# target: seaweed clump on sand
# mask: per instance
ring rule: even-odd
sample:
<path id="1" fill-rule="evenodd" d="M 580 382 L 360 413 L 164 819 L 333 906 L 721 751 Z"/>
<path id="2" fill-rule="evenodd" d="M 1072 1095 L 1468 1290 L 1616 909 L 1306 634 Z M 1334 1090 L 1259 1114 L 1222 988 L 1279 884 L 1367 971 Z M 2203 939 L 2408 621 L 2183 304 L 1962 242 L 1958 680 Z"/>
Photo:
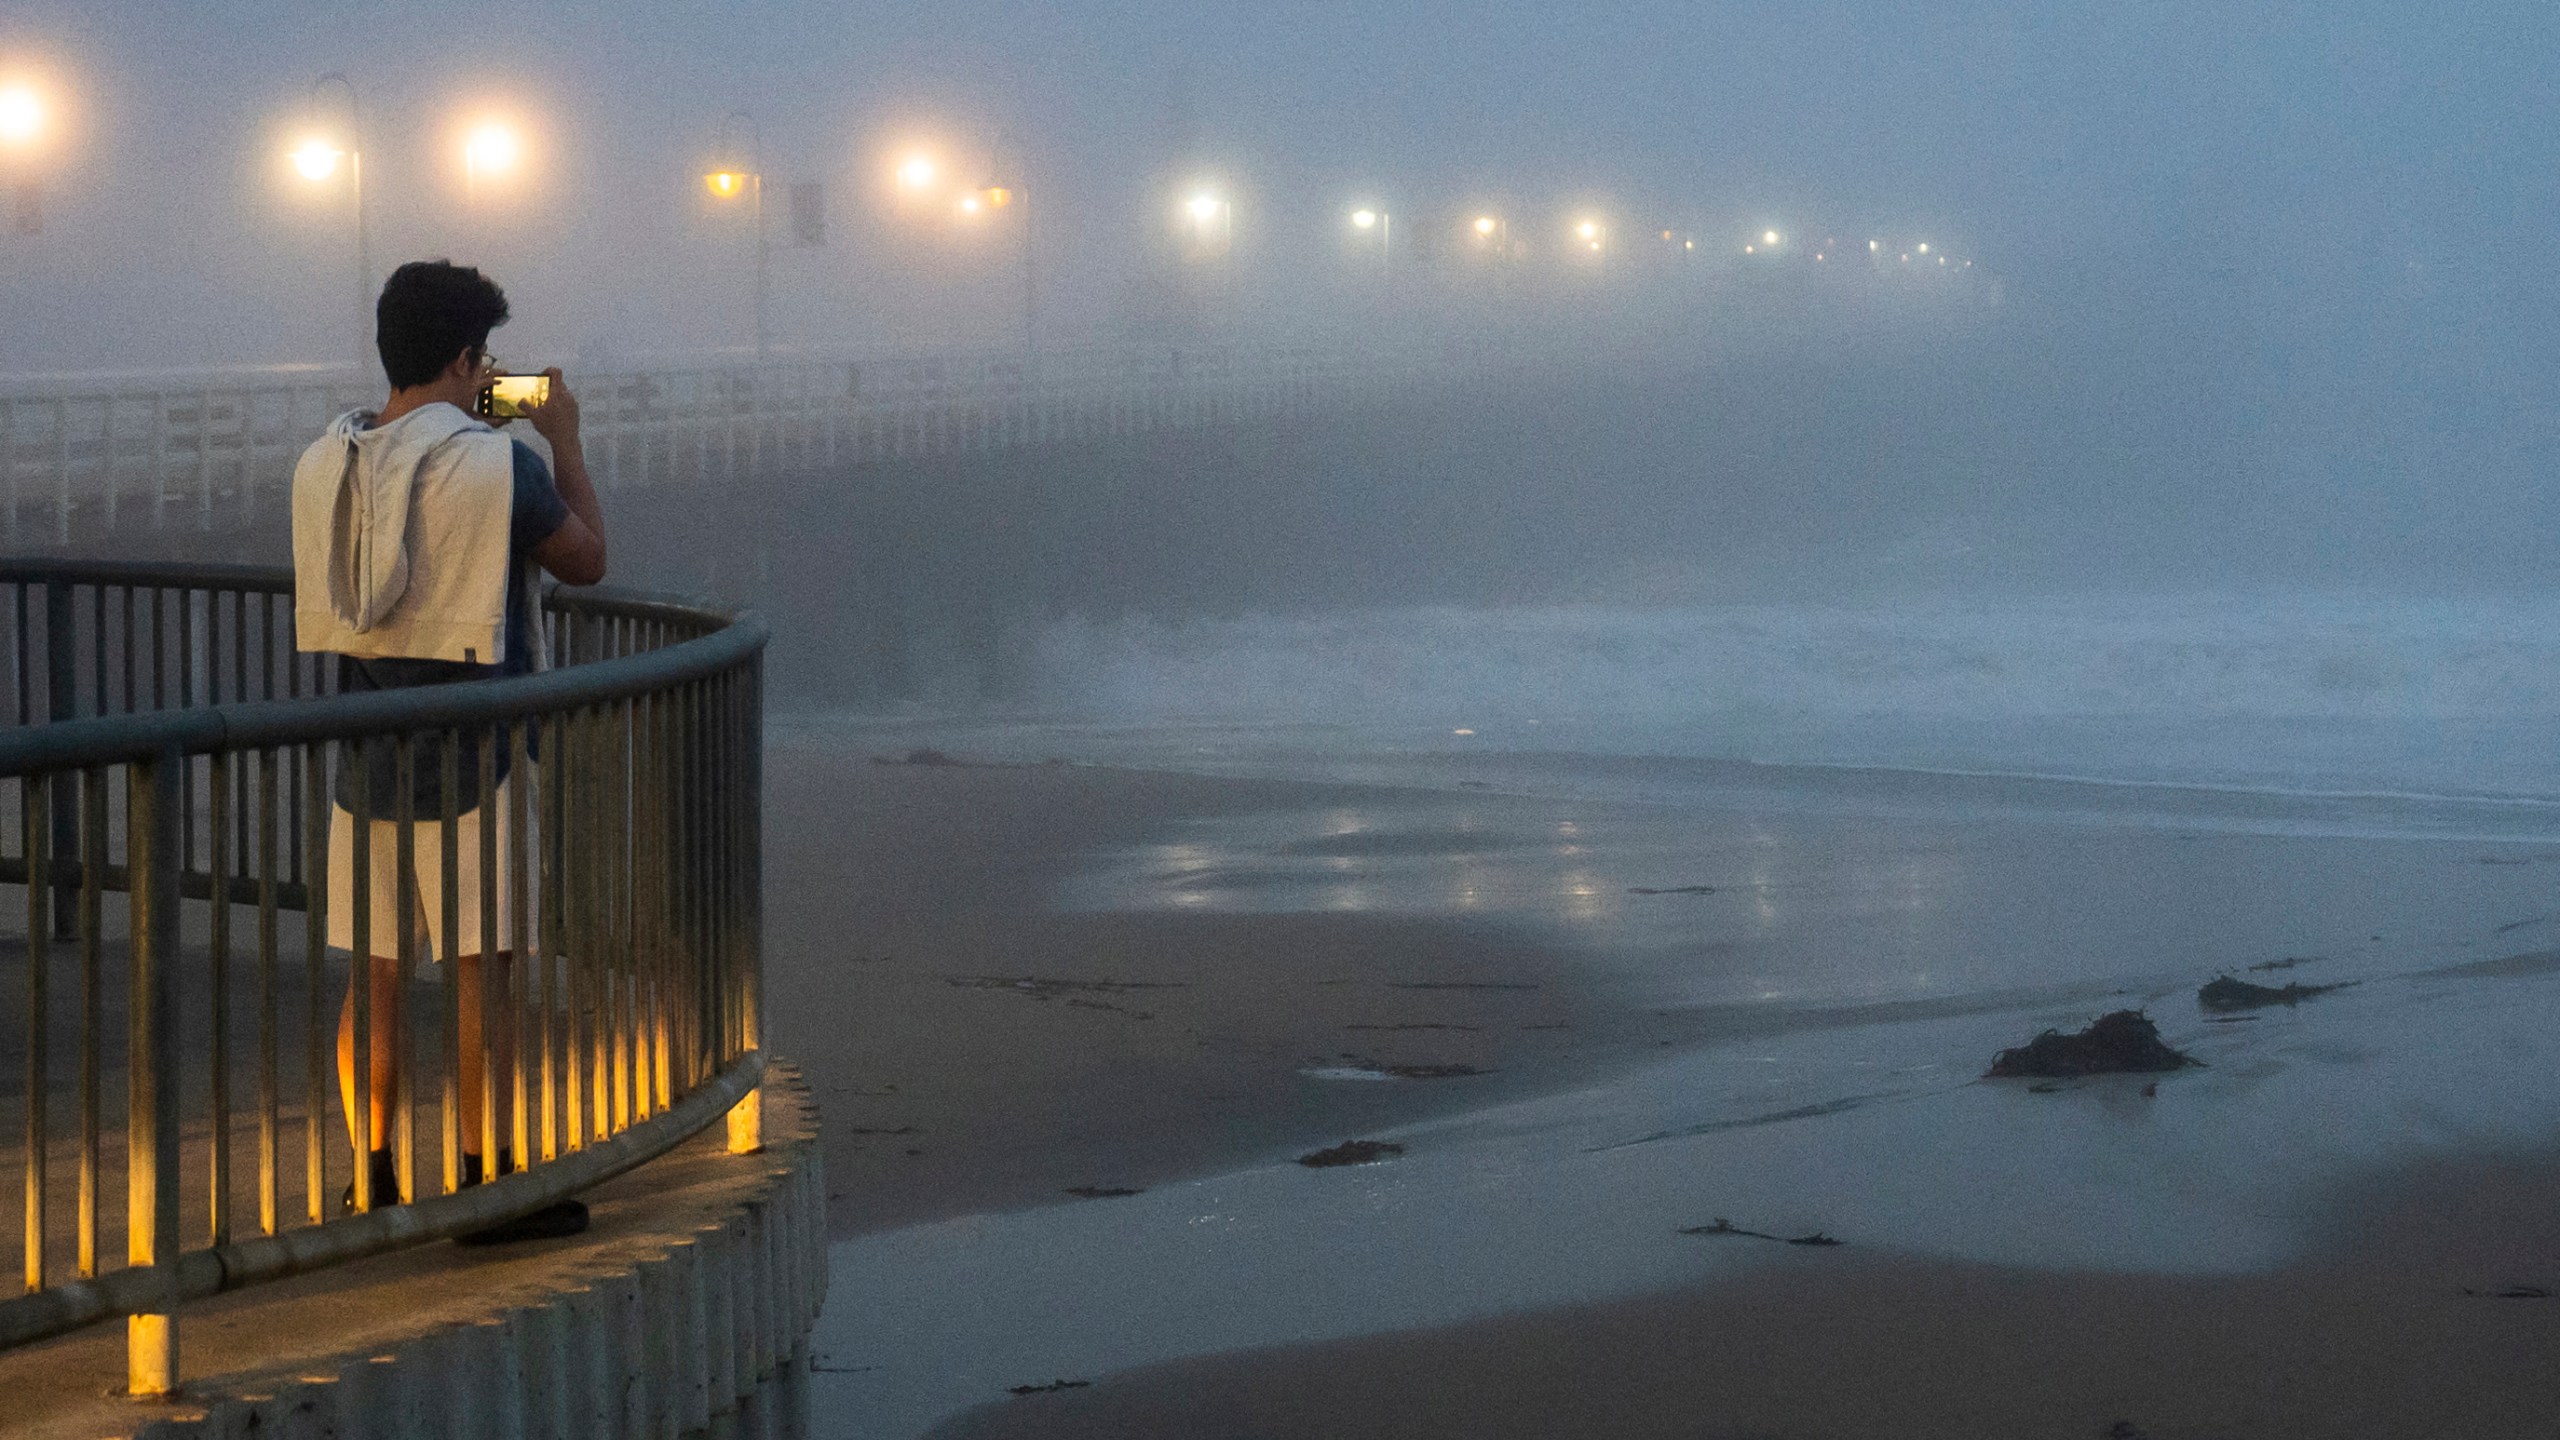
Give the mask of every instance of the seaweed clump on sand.
<path id="1" fill-rule="evenodd" d="M 2202 1063 L 2162 1042 L 2155 1024 L 2142 1011 L 2124 1010 L 2103 1015 L 2085 1029 L 2071 1035 L 2048 1029 L 2026 1045 L 2001 1051 L 1985 1074 L 1991 1078 L 2026 1077 L 2074 1078 L 2093 1074 L 2164 1072 Z"/>
<path id="2" fill-rule="evenodd" d="M 2263 986 L 2224 975 L 2200 988 L 2198 998 L 2200 1006 L 2207 1011 L 2228 1012 L 2277 1005 L 2294 1005 L 2305 999 L 2342 988 L 2347 982 L 2317 985 L 2288 983 L 2280 987 Z"/>
<path id="3" fill-rule="evenodd" d="M 1763 1239 L 1801 1247 L 1840 1247 L 1843 1242 L 1820 1231 L 1792 1237 L 1736 1227 L 1726 1217 L 1717 1217 L 1712 1225 L 1683 1227 L 1677 1232 L 1683 1235 L 1702 1236 L 1737 1236 Z"/>
<path id="4" fill-rule="evenodd" d="M 1297 1163 L 1312 1168 L 1325 1168 L 1371 1164 L 1402 1154 L 1404 1148 L 1396 1143 L 1371 1140 L 1353 1140 L 1299 1157 Z"/>

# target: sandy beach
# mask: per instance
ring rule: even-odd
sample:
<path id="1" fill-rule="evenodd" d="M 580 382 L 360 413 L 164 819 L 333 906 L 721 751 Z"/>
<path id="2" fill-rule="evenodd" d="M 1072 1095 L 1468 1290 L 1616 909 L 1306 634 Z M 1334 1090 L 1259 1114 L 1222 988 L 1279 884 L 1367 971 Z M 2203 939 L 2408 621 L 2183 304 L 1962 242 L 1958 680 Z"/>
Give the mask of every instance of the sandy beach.
<path id="1" fill-rule="evenodd" d="M 2560 1352 L 2560 1090 L 2540 1041 L 2558 989 L 2545 851 L 2512 835 L 2422 835 L 2328 818 L 2302 834 L 2188 795 L 2122 824 L 2076 794 L 1982 786 L 1964 805 L 1779 779 L 1664 843 L 1657 812 L 1463 785 L 1391 789 L 1057 765 L 878 765 L 900 748 L 784 738 L 771 759 L 768 938 L 774 1048 L 804 1064 L 825 1106 L 838 1274 L 815 1344 L 819 1435 L 2552 1436 L 2560 1426 L 2550 1367 Z M 1994 1048 L 2120 1006 L 2145 1006 L 2207 1066 L 2166 1077 L 2106 1077 L 2045 1092 L 1974 1079 Z M 2348 990 L 2244 1020 L 2198 1014 L 2193 987 L 2218 972 L 2286 964 Z M 1375 1165 L 1309 1171 L 1297 1156 L 1364 1136 L 1404 1147 Z M 1781 1238 L 1827 1231 L 1837 1248 L 1693 1232 L 1722 1219 Z M 1894 983 L 1856 982 L 1862 956 Z"/>
<path id="2" fill-rule="evenodd" d="M 2560 1425 L 2553 1369 L 2560 1356 L 2560 1300 L 2522 1298 L 2560 1273 L 2560 1156 L 2445 1163 L 2338 1193 L 2335 1226 L 2318 1252 L 2266 1274 L 2202 1277 L 2049 1272 L 1881 1255 L 1800 1252 L 1747 1277 L 1627 1300 L 1501 1318 L 1458 1327 L 1177 1363 L 988 1407 L 934 1432 L 937 1437 L 1878 1437 L 2084 1437 L 2088 1440 L 2225 1440 L 2356 1436 L 2549 1437 Z"/>
<path id="3" fill-rule="evenodd" d="M 1057 766 L 935 767 L 879 764 L 858 749 L 778 747 L 770 763 L 767 942 L 773 1048 L 803 1061 L 825 1107 L 832 1227 L 841 1236 L 988 1210 L 1056 1203 L 1075 1188 L 1139 1188 L 1398 1121 L 1558 1083 L 1660 1039 L 1646 1017 L 1607 1007 L 1574 955 L 1496 923 L 1380 916 L 1060 913 L 1048 900 L 1083 855 L 1158 834 L 1187 819 L 1314 806 L 1360 796 L 1346 789 Z M 1483 1071 L 1400 1085 L 1308 1086 L 1295 1078 L 1304 1065 L 1360 1060 Z"/>

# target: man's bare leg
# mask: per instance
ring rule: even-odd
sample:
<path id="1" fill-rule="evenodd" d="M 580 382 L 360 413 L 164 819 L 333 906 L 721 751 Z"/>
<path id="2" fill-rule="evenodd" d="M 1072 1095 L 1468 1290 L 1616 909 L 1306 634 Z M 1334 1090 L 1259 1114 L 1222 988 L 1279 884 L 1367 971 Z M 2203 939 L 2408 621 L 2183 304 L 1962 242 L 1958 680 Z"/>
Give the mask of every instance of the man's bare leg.
<path id="1" fill-rule="evenodd" d="M 361 1155 L 387 1148 L 398 1096 L 399 1058 L 402 1052 L 403 984 L 397 957 L 370 958 L 369 1052 L 367 1133 L 358 1133 L 354 1066 L 356 993 L 352 979 L 341 1011 L 337 1048 L 338 1070 L 343 1110 L 349 1121 L 350 1138 Z M 397 1197 L 376 1197 L 375 1203 L 396 1203 Z"/>
<path id="2" fill-rule="evenodd" d="M 458 1049 L 461 1067 L 458 1090 L 461 1113 L 462 1148 L 469 1156 L 480 1157 L 483 1142 L 484 1056 L 502 1102 L 510 1095 L 514 1062 L 514 1027 L 511 1003 L 512 953 L 498 950 L 485 959 L 476 953 L 459 957 L 458 987 L 461 1012 Z M 484 1033 L 484 986 L 488 987 L 487 1000 L 498 1008 L 489 1018 L 495 1025 L 494 1033 Z M 496 1127 L 502 1137 L 506 1134 L 509 1120 L 502 1107 Z M 489 1167 L 482 1167 L 483 1178 L 497 1178 Z"/>

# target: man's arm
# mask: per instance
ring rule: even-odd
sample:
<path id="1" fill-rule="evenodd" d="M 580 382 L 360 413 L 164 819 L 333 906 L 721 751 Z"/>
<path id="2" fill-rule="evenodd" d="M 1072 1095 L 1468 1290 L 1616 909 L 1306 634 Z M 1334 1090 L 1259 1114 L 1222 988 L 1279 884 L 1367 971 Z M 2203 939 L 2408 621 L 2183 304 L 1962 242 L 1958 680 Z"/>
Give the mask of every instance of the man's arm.
<path id="1" fill-rule="evenodd" d="M 568 585 L 594 585 L 606 577 L 607 559 L 604 519 L 583 457 L 578 400 L 565 384 L 557 366 L 542 372 L 551 379 L 547 402 L 527 410 L 527 419 L 552 447 L 554 483 L 570 514 L 560 527 L 533 550 L 534 557 L 544 570 Z"/>

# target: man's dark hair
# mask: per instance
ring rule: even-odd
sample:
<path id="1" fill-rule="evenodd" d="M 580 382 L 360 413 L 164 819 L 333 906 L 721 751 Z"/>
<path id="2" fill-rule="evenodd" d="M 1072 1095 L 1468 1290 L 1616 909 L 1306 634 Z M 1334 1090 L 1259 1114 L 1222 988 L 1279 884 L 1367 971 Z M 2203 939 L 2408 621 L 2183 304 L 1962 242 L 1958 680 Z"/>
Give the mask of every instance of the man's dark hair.
<path id="1" fill-rule="evenodd" d="M 491 331 L 509 318 L 509 306 L 502 289 L 476 269 L 442 260 L 403 263 L 386 281 L 376 306 L 377 346 L 388 381 L 395 390 L 429 383 L 462 352 L 483 348 Z"/>

